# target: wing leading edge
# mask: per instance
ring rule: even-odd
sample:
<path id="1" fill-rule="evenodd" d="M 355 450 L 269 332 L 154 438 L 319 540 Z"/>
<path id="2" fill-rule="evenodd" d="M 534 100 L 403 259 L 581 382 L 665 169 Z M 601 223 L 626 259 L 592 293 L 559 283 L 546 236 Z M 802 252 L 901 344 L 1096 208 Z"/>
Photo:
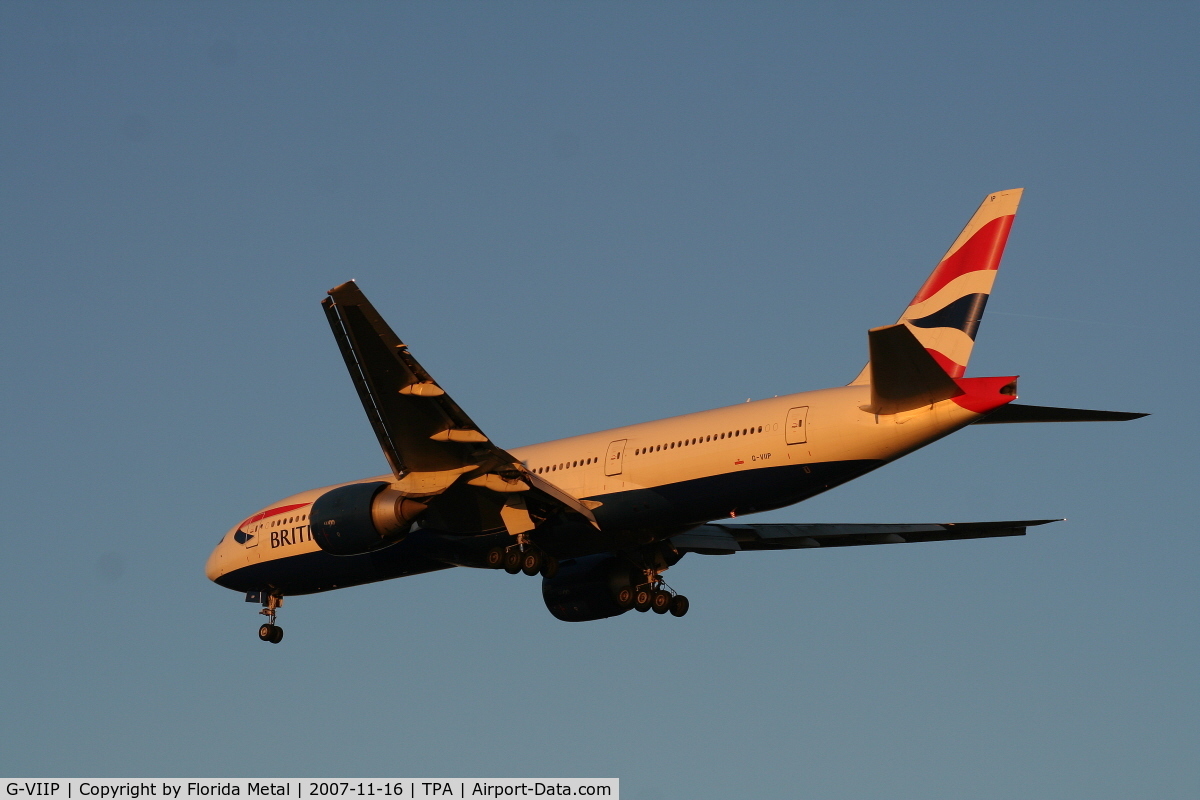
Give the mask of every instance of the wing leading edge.
<path id="1" fill-rule="evenodd" d="M 465 484 L 490 492 L 503 507 L 501 514 L 510 530 L 517 533 L 533 528 L 523 498 L 528 494 L 582 516 L 595 526 L 596 522 L 590 510 L 578 500 L 524 466 L 509 453 L 495 445 L 419 363 L 352 280 L 330 290 L 322 305 L 353 383 L 386 458 L 396 478 L 396 488 L 413 496 L 434 496 L 444 492 L 465 476 Z"/>
<path id="2" fill-rule="evenodd" d="M 679 551 L 715 555 L 755 550 L 776 550 L 960 540 L 1025 535 L 1026 528 L 1061 521 L 1054 519 L 1036 520 L 955 523 L 893 524 L 706 524 L 672 537 L 669 542 Z"/>

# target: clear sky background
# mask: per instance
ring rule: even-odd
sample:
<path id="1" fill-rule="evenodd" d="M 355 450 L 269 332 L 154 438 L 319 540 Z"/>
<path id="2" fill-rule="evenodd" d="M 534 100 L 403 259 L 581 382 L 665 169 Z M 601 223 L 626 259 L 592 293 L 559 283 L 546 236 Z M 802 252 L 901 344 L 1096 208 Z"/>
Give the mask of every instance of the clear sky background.
<path id="1" fill-rule="evenodd" d="M 619 776 L 624 798 L 1193 798 L 1200 795 L 1196 362 L 1200 8 L 1196 3 L 811 4 L 735 3 L 22 3 L 0 2 L 0 267 L 8 294 L 2 319 L 0 774 L 46 776 Z M 354 277 L 425 365 L 499 445 L 512 446 L 849 381 L 865 361 L 867 328 L 893 322 L 985 193 L 1027 188 L 968 374 L 1020 374 L 1023 402 L 1153 412 L 1141 422 L 971 429 L 806 504 L 759 516 L 764 521 L 918 522 L 1067 517 L 1022 539 L 685 558 L 667 578 L 694 603 L 686 619 L 634 614 L 588 624 L 559 623 L 544 609 L 536 579 L 463 569 L 287 601 L 282 646 L 258 642 L 256 606 L 204 579 L 203 562 L 223 532 L 256 509 L 295 491 L 379 473 L 386 468 L 317 304 L 329 287 Z"/>

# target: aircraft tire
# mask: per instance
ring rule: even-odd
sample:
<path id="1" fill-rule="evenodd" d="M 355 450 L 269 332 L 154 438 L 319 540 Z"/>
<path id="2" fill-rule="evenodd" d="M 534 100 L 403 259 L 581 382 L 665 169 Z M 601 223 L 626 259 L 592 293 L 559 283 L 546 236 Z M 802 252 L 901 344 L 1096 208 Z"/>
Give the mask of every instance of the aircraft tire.
<path id="1" fill-rule="evenodd" d="M 258 633 L 260 640 L 265 641 L 270 641 L 272 637 L 274 626 L 268 623 L 266 623 L 260 626 Z"/>
<path id="2" fill-rule="evenodd" d="M 513 575 L 517 574 L 521 571 L 522 563 L 522 553 L 517 550 L 512 550 L 505 553 L 504 570 L 509 574 Z"/>
<path id="3" fill-rule="evenodd" d="M 645 612 L 649 610 L 651 606 L 653 598 L 653 593 L 648 590 L 642 589 L 636 591 L 635 595 L 634 606 L 638 612 Z"/>
<path id="4" fill-rule="evenodd" d="M 505 563 L 505 550 L 501 546 L 489 549 L 485 557 L 485 563 L 489 568 L 498 569 L 503 567 Z"/>
<path id="5" fill-rule="evenodd" d="M 615 595 L 615 600 L 618 606 L 622 608 L 629 608 L 634 605 L 636 597 L 636 591 L 632 585 L 626 585 L 617 591 Z"/>
<path id="6" fill-rule="evenodd" d="M 270 638 L 270 642 L 276 644 L 281 643 L 283 636 L 283 629 L 278 626 L 272 626 L 273 630 Z"/>
<path id="7" fill-rule="evenodd" d="M 673 597 L 669 592 L 660 590 L 653 593 L 651 604 L 652 610 L 657 614 L 666 614 L 670 609 L 672 603 Z"/>
<path id="8" fill-rule="evenodd" d="M 559 562 L 552 556 L 546 555 L 540 572 L 543 578 L 550 579 L 554 577 L 557 573 L 559 568 Z"/>
<path id="9" fill-rule="evenodd" d="M 671 601 L 669 610 L 672 615 L 676 617 L 683 617 L 688 611 L 690 607 L 690 603 L 686 597 L 682 595 L 676 595 Z"/>
<path id="10" fill-rule="evenodd" d="M 542 556 L 535 551 L 526 551 L 521 558 L 521 570 L 528 576 L 536 576 L 541 570 L 544 562 Z"/>

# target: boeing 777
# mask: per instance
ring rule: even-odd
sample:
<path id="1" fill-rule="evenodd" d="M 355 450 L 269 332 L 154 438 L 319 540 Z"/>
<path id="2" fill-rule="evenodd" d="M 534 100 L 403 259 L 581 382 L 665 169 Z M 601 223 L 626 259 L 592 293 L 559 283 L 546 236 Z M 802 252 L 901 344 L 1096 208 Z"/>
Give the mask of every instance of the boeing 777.
<path id="1" fill-rule="evenodd" d="M 895 324 L 868 330 L 869 362 L 849 385 L 747 403 L 507 450 L 494 443 L 418 362 L 352 281 L 331 289 L 322 304 L 344 361 L 391 471 L 384 475 L 300 492 L 254 512 L 225 534 L 207 561 L 206 576 L 262 605 L 261 639 L 277 643 L 283 638 L 275 617 L 286 596 L 321 592 L 456 567 L 492 568 L 541 577 L 543 599 L 551 614 L 563 621 L 595 621 L 636 609 L 683 617 L 690 601 L 667 586 L 662 575 L 685 555 L 956 540 L 1023 535 L 1027 528 L 1055 520 L 912 524 L 770 524 L 737 522 L 738 517 L 794 504 L 838 486 L 973 424 L 1130 420 L 1144 414 L 1017 405 L 1017 377 L 963 377 L 1023 190 L 989 193 Z"/>

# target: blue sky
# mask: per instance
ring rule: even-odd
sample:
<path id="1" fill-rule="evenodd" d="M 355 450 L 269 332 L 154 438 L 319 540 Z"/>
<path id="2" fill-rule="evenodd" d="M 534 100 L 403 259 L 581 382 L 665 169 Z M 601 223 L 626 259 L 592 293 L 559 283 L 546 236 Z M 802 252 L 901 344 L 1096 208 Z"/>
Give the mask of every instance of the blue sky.
<path id="1" fill-rule="evenodd" d="M 1195 368 L 1200 110 L 1196 4 L 414 3 L 5 3 L 0 6 L 0 265 L 10 295 L 0 326 L 4 528 L 0 774 L 47 776 L 619 776 L 624 797 L 1194 798 L 1200 790 L 1198 703 Z M 497 443 L 510 446 L 849 381 L 865 361 L 867 328 L 892 322 L 986 192 L 1027 188 L 968 375 L 1020 374 L 1023 402 L 1154 412 L 1123 425 L 992 426 L 964 432 L 804 505 L 760 516 L 771 521 L 909 522 L 1068 517 L 1022 539 L 686 559 L 667 576 L 694 604 L 685 620 L 638 614 L 573 626 L 549 617 L 534 580 L 464 569 L 287 601 L 283 646 L 260 644 L 254 606 L 204 580 L 203 560 L 227 527 L 280 496 L 386 469 L 317 305 L 327 288 L 354 277 L 422 362 Z"/>

